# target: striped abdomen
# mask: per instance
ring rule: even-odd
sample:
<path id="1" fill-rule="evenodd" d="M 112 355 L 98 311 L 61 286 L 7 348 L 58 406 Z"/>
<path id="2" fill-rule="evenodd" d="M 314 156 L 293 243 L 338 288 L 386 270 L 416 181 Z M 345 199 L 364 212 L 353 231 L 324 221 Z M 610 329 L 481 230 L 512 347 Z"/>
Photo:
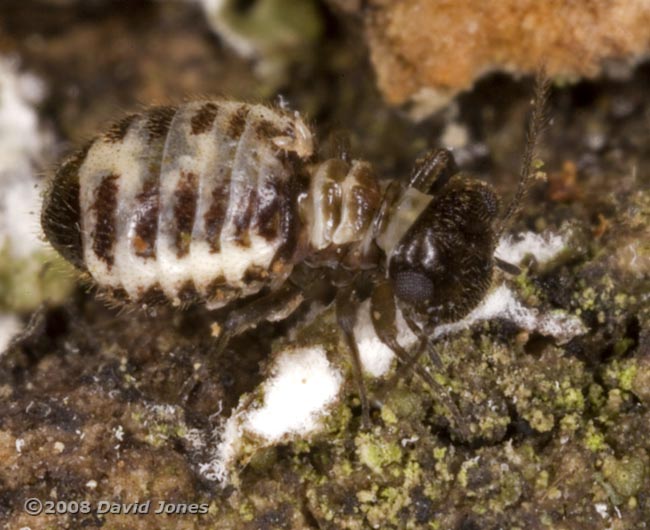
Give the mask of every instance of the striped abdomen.
<path id="1" fill-rule="evenodd" d="M 141 115 L 130 115 L 62 165 L 57 174 L 43 210 L 43 227 L 52 244 L 67 258 L 86 269 L 98 284 L 137 302 L 164 297 L 177 303 L 199 298 L 216 307 L 234 298 L 255 293 L 264 285 L 283 281 L 290 272 L 300 221 L 297 213 L 295 160 L 312 155 L 311 134 L 299 117 L 260 105 L 223 101 L 201 101 L 174 107 L 156 107 Z"/>

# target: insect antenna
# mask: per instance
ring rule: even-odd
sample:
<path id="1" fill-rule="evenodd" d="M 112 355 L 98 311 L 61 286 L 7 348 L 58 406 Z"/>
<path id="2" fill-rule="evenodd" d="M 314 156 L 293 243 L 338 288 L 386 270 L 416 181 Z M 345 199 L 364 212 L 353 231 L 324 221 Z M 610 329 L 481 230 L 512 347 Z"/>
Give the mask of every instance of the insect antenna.
<path id="1" fill-rule="evenodd" d="M 532 112 L 528 124 L 526 135 L 526 145 L 520 171 L 519 183 L 515 194 L 500 221 L 496 231 L 497 241 L 513 217 L 519 210 L 523 200 L 535 179 L 535 162 L 539 145 L 539 139 L 542 134 L 547 123 L 546 107 L 550 88 L 550 82 L 544 67 L 540 67 L 536 75 L 534 93 L 532 104 Z"/>

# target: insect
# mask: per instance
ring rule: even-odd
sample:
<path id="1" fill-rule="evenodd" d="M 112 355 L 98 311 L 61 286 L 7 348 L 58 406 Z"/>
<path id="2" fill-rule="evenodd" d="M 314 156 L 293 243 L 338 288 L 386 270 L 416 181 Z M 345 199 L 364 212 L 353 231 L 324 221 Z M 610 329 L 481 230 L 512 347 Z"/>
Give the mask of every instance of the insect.
<path id="1" fill-rule="evenodd" d="M 160 107 L 127 116 L 61 164 L 53 179 L 42 210 L 42 225 L 49 242 L 67 259 L 90 276 L 111 299 L 146 304 L 168 301 L 175 305 L 203 301 L 209 308 L 232 307 L 221 327 L 217 350 L 224 349 L 230 338 L 264 320 L 282 320 L 304 302 L 316 296 L 314 285 L 333 285 L 338 322 L 350 348 L 365 423 L 370 415 L 353 328 L 359 301 L 370 296 L 372 320 L 379 338 L 410 368 L 438 389 L 436 381 L 415 361 L 429 344 L 430 330 L 438 324 L 460 319 L 480 302 L 490 285 L 494 265 L 509 268 L 494 257 L 496 243 L 532 181 L 532 166 L 545 90 L 538 88 L 518 190 L 507 212 L 500 217 L 497 196 L 490 185 L 460 173 L 449 150 L 433 150 L 417 161 L 407 184 L 397 180 L 381 183 L 368 162 L 349 159 L 346 152 L 324 161 L 316 160 L 313 134 L 299 115 L 280 108 L 225 100 L 203 101 Z M 422 341 L 414 355 L 403 350 L 397 342 L 396 313 L 398 309 Z M 459 418 L 452 400 L 447 399 L 448 408 Z"/>

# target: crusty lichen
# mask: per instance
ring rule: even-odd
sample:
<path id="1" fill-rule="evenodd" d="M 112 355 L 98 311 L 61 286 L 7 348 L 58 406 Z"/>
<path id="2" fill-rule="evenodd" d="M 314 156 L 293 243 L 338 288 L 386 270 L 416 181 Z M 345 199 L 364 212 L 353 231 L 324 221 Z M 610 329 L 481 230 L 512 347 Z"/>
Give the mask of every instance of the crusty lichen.
<path id="1" fill-rule="evenodd" d="M 400 104 L 409 99 L 424 109 L 430 110 L 442 106 L 459 91 L 469 89 L 476 79 L 490 71 L 503 70 L 519 74 L 533 72 L 543 63 L 551 74 L 563 82 L 585 76 L 593 77 L 602 71 L 606 61 L 619 60 L 623 65 L 647 54 L 650 43 L 645 29 L 650 19 L 650 10 L 643 0 L 625 1 L 597 1 L 569 3 L 560 0 L 538 3 L 533 0 L 436 2 L 425 0 L 411 0 L 394 3 L 374 0 L 369 3 L 373 7 L 363 12 L 373 61 L 377 73 L 379 85 L 388 101 Z M 586 32 L 575 28 L 590 28 Z"/>

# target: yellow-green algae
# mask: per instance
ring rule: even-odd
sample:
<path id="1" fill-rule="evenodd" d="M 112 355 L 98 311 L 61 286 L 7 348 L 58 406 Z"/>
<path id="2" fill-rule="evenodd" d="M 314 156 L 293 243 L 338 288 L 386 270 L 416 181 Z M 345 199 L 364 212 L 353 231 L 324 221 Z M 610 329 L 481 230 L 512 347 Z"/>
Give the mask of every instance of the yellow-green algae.
<path id="1" fill-rule="evenodd" d="M 23 313 L 34 310 L 46 302 L 52 305 L 60 304 L 67 298 L 74 287 L 78 276 L 73 267 L 51 249 L 43 248 L 23 257 L 18 257 L 13 254 L 10 243 L 6 242 L 0 249 L 0 312 Z"/>

